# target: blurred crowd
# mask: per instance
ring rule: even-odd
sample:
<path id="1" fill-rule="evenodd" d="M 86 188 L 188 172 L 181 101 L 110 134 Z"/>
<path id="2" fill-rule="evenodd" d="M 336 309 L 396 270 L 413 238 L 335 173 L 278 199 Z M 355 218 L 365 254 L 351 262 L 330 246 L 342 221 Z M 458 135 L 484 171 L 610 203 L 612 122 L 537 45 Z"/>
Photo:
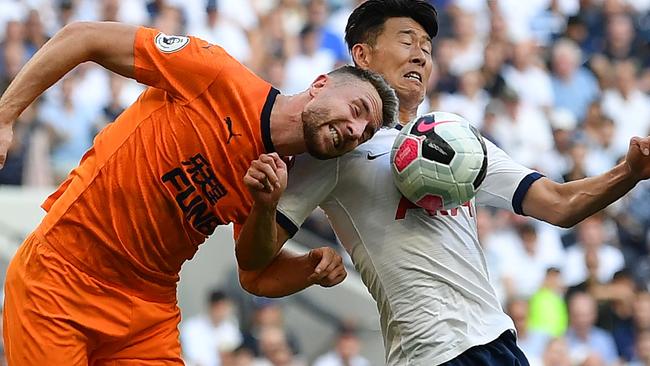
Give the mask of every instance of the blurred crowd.
<path id="1" fill-rule="evenodd" d="M 206 312 L 188 319 L 181 326 L 181 343 L 185 360 L 188 366 L 362 366 L 370 366 L 369 361 L 361 355 L 361 342 L 359 331 L 353 322 L 344 320 L 337 324 L 337 329 L 332 339 L 322 337 L 324 351 L 310 362 L 302 350 L 300 340 L 287 325 L 284 318 L 283 302 L 279 300 L 247 296 L 241 297 L 239 293 L 229 294 L 219 288 L 209 293 Z"/>
<path id="2" fill-rule="evenodd" d="M 434 70 L 421 111 L 439 110 L 461 114 L 516 160 L 559 182 L 566 182 L 603 173 L 623 159 L 630 137 L 650 134 L 650 0 L 431 0 L 440 14 L 440 34 L 434 41 Z M 478 209 L 479 233 L 495 289 L 516 325 L 520 342 L 534 366 L 650 365 L 650 183 L 641 183 L 621 200 L 570 230 L 559 229 L 502 211 Z M 348 16 L 359 0 L 0 0 L 0 89 L 1 93 L 33 54 L 61 27 L 75 20 L 117 21 L 154 27 L 168 34 L 192 34 L 221 46 L 287 95 L 303 90 L 319 74 L 351 61 L 342 37 Z M 143 86 L 85 63 L 54 86 L 20 116 L 7 163 L 0 173 L 0 185 L 47 186 L 58 184 L 78 162 L 98 131 L 117 117 L 143 90 Z M 222 291 L 211 294 L 208 314 L 187 321 L 182 330 L 183 347 L 190 365 L 305 365 L 307 360 L 301 356 L 298 341 L 282 327 L 282 312 L 275 302 L 260 298 L 247 315 L 253 320 L 244 328 L 232 314 L 232 303 Z M 337 354 L 358 355 L 359 342 L 353 326 L 343 324 L 330 352 L 313 364 L 317 366 L 344 365 Z M 336 240 L 323 215 L 316 215 L 304 226 L 336 245 Z M 359 357 L 345 365 L 366 366 L 367 361 Z"/>

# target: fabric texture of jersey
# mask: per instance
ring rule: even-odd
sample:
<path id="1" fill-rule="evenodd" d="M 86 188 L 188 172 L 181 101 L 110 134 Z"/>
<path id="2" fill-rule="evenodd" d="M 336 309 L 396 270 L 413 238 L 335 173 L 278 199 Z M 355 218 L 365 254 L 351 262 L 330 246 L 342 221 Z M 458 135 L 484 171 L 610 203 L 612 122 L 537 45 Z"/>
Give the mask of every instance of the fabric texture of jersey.
<path id="1" fill-rule="evenodd" d="M 180 354 L 181 348 L 178 338 L 178 327 L 181 317 L 176 301 L 162 302 L 147 301 L 83 273 L 62 257 L 36 235 L 31 234 L 19 249 L 7 270 L 4 309 L 4 349 L 9 365 L 118 366 L 122 365 L 157 366 L 184 366 Z"/>
<path id="2" fill-rule="evenodd" d="M 85 154 L 79 166 L 42 206 L 48 212 L 38 230 L 44 241 L 77 267 L 92 275 L 133 291 L 146 298 L 166 300 L 175 297 L 175 286 L 182 263 L 193 257 L 199 245 L 221 224 L 244 221 L 251 206 L 251 199 L 242 180 L 251 162 L 261 154 L 273 150 L 269 128 L 270 111 L 278 92 L 230 56 L 221 48 L 196 38 L 168 36 L 151 29 L 139 28 L 134 46 L 135 77 L 138 81 L 150 86 L 137 101 L 96 137 L 93 147 Z"/>
<path id="3" fill-rule="evenodd" d="M 471 347 L 491 342 L 508 329 L 514 329 L 512 321 L 503 311 L 489 280 L 486 262 L 477 237 L 475 204 L 488 205 L 516 211 L 528 188 L 540 175 L 512 161 L 504 152 L 487 140 L 488 164 L 487 175 L 475 199 L 461 207 L 447 211 L 429 212 L 415 206 L 405 199 L 394 186 L 390 164 L 390 151 L 398 130 L 381 130 L 368 142 L 342 157 L 326 161 L 317 160 L 305 155 L 299 156 L 289 174 L 289 184 L 278 206 L 278 223 L 291 233 L 295 232 L 315 207 L 320 206 L 326 213 L 337 235 L 354 261 L 355 266 L 378 306 L 388 365 L 436 365 L 452 359 Z M 372 160 L 367 156 L 380 156 Z"/>

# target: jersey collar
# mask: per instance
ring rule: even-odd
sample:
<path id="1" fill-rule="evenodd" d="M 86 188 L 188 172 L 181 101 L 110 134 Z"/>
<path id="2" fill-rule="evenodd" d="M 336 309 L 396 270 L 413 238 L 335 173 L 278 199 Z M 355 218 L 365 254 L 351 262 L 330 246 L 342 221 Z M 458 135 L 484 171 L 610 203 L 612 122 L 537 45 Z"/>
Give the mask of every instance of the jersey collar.
<path id="1" fill-rule="evenodd" d="M 271 139 L 270 126 L 270 119 L 272 108 L 275 102 L 277 95 L 280 94 L 280 91 L 273 87 L 271 87 L 262 110 L 260 118 L 261 124 L 261 130 L 262 138 L 266 152 L 269 153 L 275 152 L 275 148 Z"/>

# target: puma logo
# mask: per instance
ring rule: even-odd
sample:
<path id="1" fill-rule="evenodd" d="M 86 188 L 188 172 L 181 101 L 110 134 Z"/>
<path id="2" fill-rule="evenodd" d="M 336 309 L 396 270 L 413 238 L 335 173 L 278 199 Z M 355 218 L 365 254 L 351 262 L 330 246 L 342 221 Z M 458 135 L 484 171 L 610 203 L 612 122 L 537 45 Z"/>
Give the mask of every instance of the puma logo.
<path id="1" fill-rule="evenodd" d="M 227 126 L 229 134 L 229 136 L 227 140 L 227 144 L 229 144 L 232 138 L 235 137 L 242 136 L 241 134 L 235 133 L 233 132 L 233 128 L 232 121 L 230 117 L 226 117 L 225 120 L 225 122 Z"/>

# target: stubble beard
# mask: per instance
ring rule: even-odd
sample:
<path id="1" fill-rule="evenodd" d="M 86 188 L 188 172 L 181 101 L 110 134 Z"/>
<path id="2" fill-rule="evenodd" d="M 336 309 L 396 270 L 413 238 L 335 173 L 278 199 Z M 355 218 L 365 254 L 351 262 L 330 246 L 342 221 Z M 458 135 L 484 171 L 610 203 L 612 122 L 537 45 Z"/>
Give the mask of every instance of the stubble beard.
<path id="1" fill-rule="evenodd" d="M 326 152 L 318 150 L 319 140 L 318 132 L 320 123 L 327 120 L 328 116 L 327 112 L 321 108 L 307 110 L 302 112 L 303 128 L 303 134 L 307 152 L 314 157 L 320 160 L 325 160 L 334 157 Z"/>

